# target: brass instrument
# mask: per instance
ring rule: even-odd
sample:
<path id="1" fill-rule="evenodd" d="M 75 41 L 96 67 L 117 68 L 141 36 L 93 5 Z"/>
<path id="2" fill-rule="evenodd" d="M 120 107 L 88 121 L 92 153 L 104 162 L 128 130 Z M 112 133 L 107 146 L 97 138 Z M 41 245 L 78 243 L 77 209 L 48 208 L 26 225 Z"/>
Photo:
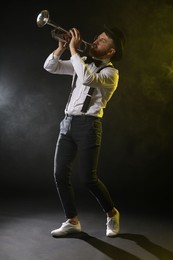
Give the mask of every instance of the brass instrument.
<path id="1" fill-rule="evenodd" d="M 51 32 L 52 37 L 56 40 L 59 40 L 65 43 L 65 45 L 68 45 L 68 42 L 63 38 L 64 34 L 68 34 L 69 32 L 63 28 L 59 26 L 54 22 L 50 20 L 49 11 L 47 10 L 43 10 L 38 14 L 37 19 L 37 25 L 38 27 L 42 27 L 47 24 L 55 28 Z M 82 39 L 81 45 L 82 45 L 85 47 L 77 49 L 81 52 L 83 52 L 87 50 L 91 45 L 92 44 L 87 42 L 83 40 Z"/>

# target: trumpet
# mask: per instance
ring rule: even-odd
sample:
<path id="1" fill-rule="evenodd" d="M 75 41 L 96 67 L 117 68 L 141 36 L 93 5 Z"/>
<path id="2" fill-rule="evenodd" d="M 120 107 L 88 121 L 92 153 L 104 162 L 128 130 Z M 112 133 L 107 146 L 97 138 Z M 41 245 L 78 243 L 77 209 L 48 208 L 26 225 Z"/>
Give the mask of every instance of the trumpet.
<path id="1" fill-rule="evenodd" d="M 49 10 L 43 10 L 38 14 L 37 19 L 37 25 L 38 27 L 42 27 L 46 25 L 47 24 L 55 28 L 51 32 L 52 38 L 56 39 L 54 40 L 59 40 L 65 43 L 65 46 L 69 44 L 68 43 L 64 38 L 64 34 L 69 34 L 69 32 L 60 26 L 58 26 L 55 22 L 50 20 Z M 78 50 L 81 52 L 85 52 L 92 44 L 87 42 L 83 40 L 82 39 L 80 48 Z M 83 44 L 83 49 L 82 47 Z"/>

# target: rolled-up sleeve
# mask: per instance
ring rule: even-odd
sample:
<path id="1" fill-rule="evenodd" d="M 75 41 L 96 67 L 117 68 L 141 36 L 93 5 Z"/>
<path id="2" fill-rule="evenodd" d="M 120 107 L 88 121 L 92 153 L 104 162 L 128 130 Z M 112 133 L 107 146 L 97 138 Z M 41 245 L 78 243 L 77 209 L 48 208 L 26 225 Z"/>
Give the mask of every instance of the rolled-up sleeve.
<path id="1" fill-rule="evenodd" d="M 60 56 L 56 56 L 51 53 L 46 59 L 44 63 L 43 68 L 50 73 L 55 74 L 60 74 L 73 75 L 74 73 L 74 69 L 72 64 L 70 60 L 62 60 L 61 61 Z"/>
<path id="2" fill-rule="evenodd" d="M 118 70 L 113 67 L 103 66 L 103 70 L 102 68 L 99 73 L 98 71 L 97 73 L 98 69 L 99 68 L 91 67 L 96 65 L 89 65 L 89 66 L 82 60 L 78 54 L 76 54 L 71 57 L 71 61 L 73 65 L 75 71 L 80 81 L 83 85 L 95 88 L 107 88 L 116 89 L 118 84 L 119 77 L 119 73 Z"/>

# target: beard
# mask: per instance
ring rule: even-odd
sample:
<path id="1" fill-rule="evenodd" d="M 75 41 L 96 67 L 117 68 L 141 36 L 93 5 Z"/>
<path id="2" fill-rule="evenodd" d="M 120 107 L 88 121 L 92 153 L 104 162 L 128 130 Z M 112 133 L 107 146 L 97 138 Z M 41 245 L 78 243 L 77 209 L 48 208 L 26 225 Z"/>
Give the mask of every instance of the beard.
<path id="1" fill-rule="evenodd" d="M 96 45 L 92 45 L 89 51 L 89 55 L 99 59 L 104 58 L 107 54 L 107 49 L 103 50 L 104 49 L 100 50 L 99 47 L 98 49 Z"/>

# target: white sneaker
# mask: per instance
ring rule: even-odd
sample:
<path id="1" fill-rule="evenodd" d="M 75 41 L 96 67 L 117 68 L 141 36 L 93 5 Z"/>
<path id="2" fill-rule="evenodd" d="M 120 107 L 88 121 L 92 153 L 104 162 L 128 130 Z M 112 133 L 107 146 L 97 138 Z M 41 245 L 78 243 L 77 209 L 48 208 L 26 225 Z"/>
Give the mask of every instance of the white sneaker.
<path id="1" fill-rule="evenodd" d="M 51 232 L 52 236 L 57 237 L 61 236 L 65 236 L 69 234 L 81 232 L 81 226 L 79 221 L 78 224 L 75 225 L 70 223 L 70 220 L 65 221 L 67 222 L 62 223 L 61 227 L 57 229 L 56 229 Z"/>
<path id="2" fill-rule="evenodd" d="M 120 215 L 118 211 L 119 210 L 116 210 L 116 214 L 112 217 L 107 217 L 107 224 L 106 222 L 107 227 L 106 232 L 106 236 L 110 237 L 114 237 L 115 236 L 119 233 L 120 229 Z"/>

